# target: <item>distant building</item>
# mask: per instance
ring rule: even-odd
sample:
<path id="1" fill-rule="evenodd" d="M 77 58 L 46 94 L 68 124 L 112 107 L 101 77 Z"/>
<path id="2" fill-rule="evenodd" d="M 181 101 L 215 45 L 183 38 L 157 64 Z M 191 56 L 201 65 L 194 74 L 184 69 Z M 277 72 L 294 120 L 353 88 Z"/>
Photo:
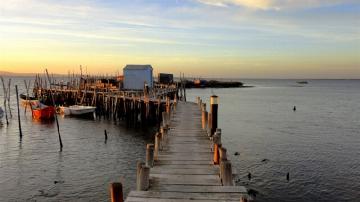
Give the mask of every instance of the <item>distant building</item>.
<path id="1" fill-rule="evenodd" d="M 161 73 L 159 73 L 158 76 L 158 82 L 162 84 L 169 84 L 173 83 L 173 74 Z"/>
<path id="2" fill-rule="evenodd" d="M 125 65 L 127 66 L 123 69 L 124 83 L 124 89 L 129 90 L 143 90 L 146 83 L 149 88 L 153 88 L 153 69 L 151 65 Z"/>

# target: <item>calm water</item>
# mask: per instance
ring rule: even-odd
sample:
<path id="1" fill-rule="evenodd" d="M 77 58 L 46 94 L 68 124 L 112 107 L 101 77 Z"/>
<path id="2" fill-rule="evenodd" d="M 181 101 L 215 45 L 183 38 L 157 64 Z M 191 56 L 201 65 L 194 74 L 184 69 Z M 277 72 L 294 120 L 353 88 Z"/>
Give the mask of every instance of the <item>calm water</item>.
<path id="1" fill-rule="evenodd" d="M 230 89 L 216 89 L 212 91 L 220 97 L 219 120 L 219 126 L 223 131 L 223 143 L 227 148 L 230 155 L 240 151 L 240 156 L 231 156 L 234 168 L 238 174 L 239 184 L 248 186 L 258 191 L 258 200 L 263 201 L 360 201 L 360 80 L 310 80 L 308 85 L 297 85 L 294 80 L 242 80 L 256 88 Z M 211 90 L 192 90 L 188 93 L 189 99 L 194 100 L 197 95 L 208 98 L 211 94 Z M 290 181 L 286 182 L 286 172 L 290 172 Z M 247 177 L 248 171 L 253 175 L 250 182 Z M 297 111 L 293 112 L 292 107 L 297 106 Z"/>
<path id="2" fill-rule="evenodd" d="M 250 85 L 255 85 L 255 88 L 232 89 L 214 89 L 213 93 L 220 95 L 219 124 L 223 131 L 223 143 L 227 148 L 234 166 L 233 170 L 238 173 L 238 185 L 245 185 L 258 191 L 258 200 L 266 201 L 360 201 L 360 80 L 310 80 L 310 84 L 299 87 L 294 80 L 241 80 Z M 108 201 L 108 183 L 119 180 L 124 183 L 126 193 L 135 187 L 135 173 L 136 161 L 145 158 L 145 144 L 150 141 L 152 132 L 143 132 L 125 128 L 123 123 L 113 123 L 103 120 L 99 121 L 71 118 L 60 118 L 61 132 L 65 148 L 60 154 L 55 124 L 33 122 L 29 112 L 26 117 L 21 109 L 24 139 L 19 143 L 15 96 L 12 99 L 13 117 L 9 126 L 4 125 L 0 126 L 0 201 L 21 201 L 25 200 L 42 201 Z M 211 89 L 187 91 L 189 100 L 194 100 L 199 94 L 204 100 L 212 94 Z M 109 139 L 105 145 L 103 129 L 109 130 Z M 16 81 L 23 90 L 23 77 Z M 290 182 L 286 180 L 286 172 L 290 172 Z M 252 173 L 251 182 L 247 178 L 248 171 Z M 2 90 L 0 90 L 0 105 L 2 106 Z M 297 105 L 297 112 L 292 111 L 293 105 Z M 235 152 L 240 152 L 239 156 L 230 155 Z"/>

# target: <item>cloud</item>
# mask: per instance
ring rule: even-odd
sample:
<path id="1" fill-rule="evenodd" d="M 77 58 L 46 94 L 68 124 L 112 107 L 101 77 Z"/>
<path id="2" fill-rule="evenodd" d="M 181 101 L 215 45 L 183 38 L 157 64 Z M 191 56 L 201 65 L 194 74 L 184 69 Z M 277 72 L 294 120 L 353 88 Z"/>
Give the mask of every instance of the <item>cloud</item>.
<path id="1" fill-rule="evenodd" d="M 270 9 L 275 10 L 291 9 L 306 8 L 311 8 L 325 6 L 329 6 L 339 4 L 358 4 L 359 2 L 355 0 L 330 0 L 332 1 L 326 0 L 298 0 L 300 1 L 292 0 L 196 0 L 196 1 L 207 5 L 223 7 L 236 6 L 244 7 L 253 9 L 270 10 Z"/>

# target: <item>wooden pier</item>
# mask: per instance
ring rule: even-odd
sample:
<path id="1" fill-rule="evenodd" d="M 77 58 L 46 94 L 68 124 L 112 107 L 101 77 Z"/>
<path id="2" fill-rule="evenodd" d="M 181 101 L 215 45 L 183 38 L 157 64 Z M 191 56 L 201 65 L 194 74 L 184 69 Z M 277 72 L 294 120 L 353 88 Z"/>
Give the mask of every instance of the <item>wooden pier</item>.
<path id="1" fill-rule="evenodd" d="M 248 197 L 246 188 L 242 186 L 234 186 L 230 162 L 226 157 L 226 150 L 221 144 L 221 130 L 217 129 L 214 135 L 210 132 L 213 131 L 211 124 L 217 125 L 217 117 L 213 117 L 208 119 L 205 105 L 198 98 L 198 104 L 189 102 L 179 102 L 174 104 L 172 108 L 168 107 L 167 112 L 163 114 L 164 118 L 160 132 L 155 135 L 155 144 L 148 144 L 146 163 L 139 162 L 137 166 L 137 190 L 129 193 L 126 199 L 127 202 L 151 201 L 173 201 L 171 202 L 186 201 L 248 201 Z M 123 193 L 113 189 L 117 186 L 111 186 L 112 201 L 123 201 L 122 197 L 116 197 L 116 193 Z"/>

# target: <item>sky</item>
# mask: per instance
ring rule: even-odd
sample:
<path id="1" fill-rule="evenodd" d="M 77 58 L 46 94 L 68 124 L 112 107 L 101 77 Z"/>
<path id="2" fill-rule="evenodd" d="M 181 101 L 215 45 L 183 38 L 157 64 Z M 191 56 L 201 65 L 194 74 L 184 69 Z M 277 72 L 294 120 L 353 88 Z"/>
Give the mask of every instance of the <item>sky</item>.
<path id="1" fill-rule="evenodd" d="M 44 72 L 45 67 L 52 73 L 80 72 L 80 65 L 90 74 L 114 74 L 121 71 L 126 64 L 152 64 L 155 73 L 168 72 L 177 75 L 182 71 L 186 76 L 199 77 L 249 78 L 360 78 L 360 1 L 356 0 L 127 0 L 0 0 L 0 71 L 5 71 L 21 73 Z"/>

